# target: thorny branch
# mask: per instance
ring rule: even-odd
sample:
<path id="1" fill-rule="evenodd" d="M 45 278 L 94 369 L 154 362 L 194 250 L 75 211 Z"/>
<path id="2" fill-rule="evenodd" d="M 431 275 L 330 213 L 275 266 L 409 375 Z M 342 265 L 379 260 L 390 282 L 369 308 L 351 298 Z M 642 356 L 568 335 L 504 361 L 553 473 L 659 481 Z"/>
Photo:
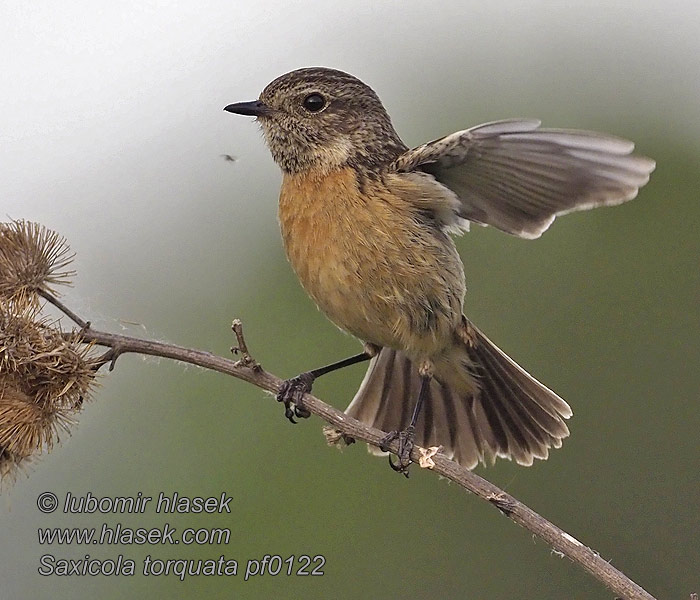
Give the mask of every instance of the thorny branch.
<path id="1" fill-rule="evenodd" d="M 426 449 L 415 446 L 411 453 L 411 459 L 456 483 L 494 506 L 510 519 L 541 538 L 557 552 L 568 557 L 625 600 L 656 600 L 651 595 L 591 549 L 495 485 L 451 460 L 434 449 Z M 242 357 L 238 360 L 231 360 L 208 352 L 155 341 L 98 331 L 91 328 L 89 323 L 76 315 L 49 292 L 43 291 L 41 295 L 79 325 L 84 342 L 110 348 L 99 362 L 100 366 L 110 364 L 111 371 L 118 356 L 127 352 L 168 358 L 233 376 L 274 394 L 279 390 L 282 380 L 262 368 L 251 356 L 243 335 L 242 323 L 236 319 L 232 326 L 238 345 L 231 350 Z M 330 441 L 355 439 L 379 446 L 386 433 L 360 422 L 307 393 L 304 397 L 304 407 L 331 425 L 334 431 L 326 434 Z M 392 442 L 388 447 L 394 454 L 398 449 L 398 442 Z"/>

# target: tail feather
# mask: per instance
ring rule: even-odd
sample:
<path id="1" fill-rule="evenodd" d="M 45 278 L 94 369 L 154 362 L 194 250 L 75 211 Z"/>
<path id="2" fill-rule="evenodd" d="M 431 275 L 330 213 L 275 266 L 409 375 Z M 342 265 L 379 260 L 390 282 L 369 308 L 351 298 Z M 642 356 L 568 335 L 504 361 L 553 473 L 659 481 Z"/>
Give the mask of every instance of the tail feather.
<path id="1" fill-rule="evenodd" d="M 442 445 L 447 455 L 468 468 L 474 468 L 479 462 L 492 463 L 497 456 L 512 459 L 523 465 L 531 465 L 534 458 L 547 459 L 549 448 L 559 448 L 569 432 L 564 420 L 572 415 L 570 407 L 557 395 L 528 374 L 490 341 L 481 331 L 470 325 L 475 341 L 469 345 L 459 342 L 447 372 L 442 368 L 430 384 L 423 412 L 417 424 L 415 442 L 422 446 Z M 412 409 L 420 388 L 418 369 L 404 353 L 384 347 L 372 360 L 361 386 L 346 412 L 357 419 L 386 431 L 400 430 L 408 425 Z M 378 449 L 370 448 L 374 453 L 381 453 Z"/>
<path id="2" fill-rule="evenodd" d="M 539 398 L 529 384 L 533 381 L 525 372 L 519 369 L 513 372 L 511 363 L 502 360 L 502 353 L 496 353 L 493 344 L 481 342 L 476 345 L 473 351 L 476 359 L 477 383 L 481 385 L 482 400 L 487 408 L 491 406 L 505 433 L 506 443 L 500 445 L 508 449 L 508 454 L 513 456 L 519 464 L 532 464 L 533 458 L 547 459 L 548 448 L 556 443 L 557 438 L 549 433 L 538 421 L 548 417 L 554 421 L 549 428 L 562 435 L 568 434 L 568 430 L 561 420 L 555 420 L 546 409 L 541 406 Z M 550 401 L 549 390 L 538 384 L 539 395 Z"/>

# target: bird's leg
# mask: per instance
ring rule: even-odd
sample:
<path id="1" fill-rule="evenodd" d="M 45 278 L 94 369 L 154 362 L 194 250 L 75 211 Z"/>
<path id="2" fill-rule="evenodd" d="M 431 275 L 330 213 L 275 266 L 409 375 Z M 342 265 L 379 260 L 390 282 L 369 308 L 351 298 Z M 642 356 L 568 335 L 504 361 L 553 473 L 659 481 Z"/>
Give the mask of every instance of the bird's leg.
<path id="1" fill-rule="evenodd" d="M 394 463 L 389 455 L 389 463 L 392 469 L 408 477 L 409 473 L 408 468 L 411 462 L 410 455 L 414 445 L 415 427 L 425 400 L 428 394 L 429 387 L 433 376 L 433 364 L 429 361 L 424 361 L 419 368 L 419 372 L 421 379 L 421 384 L 418 398 L 413 411 L 410 423 L 407 428 L 401 431 L 392 431 L 382 439 L 380 446 L 381 450 L 386 452 L 390 443 L 398 438 L 398 452 L 397 450 L 398 461 Z"/>
<path id="2" fill-rule="evenodd" d="M 295 423 L 294 417 L 301 418 L 308 418 L 311 414 L 303 405 L 303 394 L 311 392 L 314 381 L 319 377 L 326 374 L 370 359 L 378 353 L 379 348 L 371 344 L 365 344 L 364 352 L 337 362 L 310 371 L 304 372 L 295 377 L 285 380 L 282 384 L 277 394 L 277 400 L 285 404 L 285 416 L 290 422 Z"/>

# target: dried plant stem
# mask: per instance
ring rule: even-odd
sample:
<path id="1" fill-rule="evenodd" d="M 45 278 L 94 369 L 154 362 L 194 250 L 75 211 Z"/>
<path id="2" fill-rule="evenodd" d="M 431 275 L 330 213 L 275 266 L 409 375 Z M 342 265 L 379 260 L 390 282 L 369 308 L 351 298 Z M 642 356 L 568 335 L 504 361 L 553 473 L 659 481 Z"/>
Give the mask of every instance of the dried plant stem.
<path id="1" fill-rule="evenodd" d="M 539 537 L 554 549 L 578 564 L 620 597 L 626 600 L 656 600 L 651 595 L 604 559 L 597 553 L 498 487 L 437 452 L 432 458 L 434 465 L 431 470 L 449 479 L 493 505 L 509 518 Z M 86 321 L 76 317 L 48 293 L 43 293 L 44 298 L 55 305 L 83 328 L 82 335 L 85 341 L 111 348 L 105 363 L 116 360 L 116 356 L 126 353 L 134 353 L 169 358 L 226 374 L 245 381 L 271 393 L 276 393 L 283 381 L 264 370 L 250 355 L 244 339 L 240 321 L 234 321 L 233 329 L 238 341 L 241 360 L 235 361 L 211 353 L 170 344 L 93 330 Z M 304 397 L 304 407 L 324 420 L 346 436 L 378 446 L 386 435 L 383 431 L 368 426 L 360 422 L 307 393 Z M 417 464 L 421 456 L 421 448 L 415 447 L 411 453 L 412 460 Z M 398 443 L 394 442 L 389 445 L 392 452 L 398 451 Z"/>
<path id="2" fill-rule="evenodd" d="M 42 288 L 37 288 L 36 293 L 45 299 L 55 306 L 73 321 L 82 328 L 88 327 L 88 323 L 77 315 L 54 295 Z"/>

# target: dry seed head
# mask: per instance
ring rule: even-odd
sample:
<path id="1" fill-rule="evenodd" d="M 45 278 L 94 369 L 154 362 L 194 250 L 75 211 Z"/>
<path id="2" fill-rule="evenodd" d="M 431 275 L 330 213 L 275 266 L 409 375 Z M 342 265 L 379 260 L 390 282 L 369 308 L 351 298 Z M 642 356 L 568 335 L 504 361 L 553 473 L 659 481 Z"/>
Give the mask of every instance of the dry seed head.
<path id="1" fill-rule="evenodd" d="M 66 408 L 79 407 L 94 381 L 96 373 L 96 361 L 91 355 L 92 345 L 82 343 L 79 333 L 64 334 L 56 322 L 37 320 L 34 312 L 30 308 L 19 314 L 0 306 L 0 385 L 10 377 L 21 382 L 21 389 L 40 404 L 59 405 Z"/>
<path id="2" fill-rule="evenodd" d="M 11 384 L 4 383 L 0 389 L 0 485 L 5 481 L 13 482 L 19 470 L 31 463 L 33 457 L 43 451 L 49 451 L 58 440 L 61 431 L 68 433 L 72 423 L 71 410 L 53 405 L 42 406 L 34 402 L 32 398 Z"/>
<path id="3" fill-rule="evenodd" d="M 61 285 L 70 285 L 75 272 L 67 268 L 73 260 L 74 255 L 70 250 L 65 239 L 57 233 L 39 224 L 22 220 L 0 223 L 0 297 L 21 306 L 27 304 L 38 306 L 38 291 L 43 290 L 56 294 L 54 286 Z"/>
<path id="4" fill-rule="evenodd" d="M 18 313 L 17 305 L 5 301 L 0 296 L 0 479 L 12 478 L 21 464 L 25 464 L 30 457 L 44 450 L 50 450 L 59 437 L 61 431 L 68 432 L 74 415 L 78 412 L 95 382 L 97 361 L 91 355 L 92 345 L 82 343 L 79 332 L 64 334 L 56 321 L 39 320 L 37 310 L 28 306 Z"/>
<path id="5" fill-rule="evenodd" d="M 50 450 L 55 442 L 59 439 L 58 435 L 61 430 L 67 432 L 72 422 L 69 412 L 64 409 L 55 406 L 43 407 L 34 402 L 32 398 L 20 390 L 7 385 L 0 392 L 0 447 L 3 451 L 16 458 L 17 462 L 43 449 Z"/>

